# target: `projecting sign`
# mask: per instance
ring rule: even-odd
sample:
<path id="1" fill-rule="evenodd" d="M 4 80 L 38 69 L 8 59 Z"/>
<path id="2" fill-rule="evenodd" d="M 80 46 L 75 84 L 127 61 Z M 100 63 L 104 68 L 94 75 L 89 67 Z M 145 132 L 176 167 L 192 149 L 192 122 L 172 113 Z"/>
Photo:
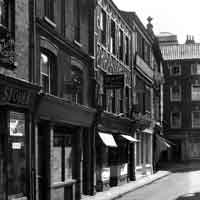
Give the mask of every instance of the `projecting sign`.
<path id="1" fill-rule="evenodd" d="M 107 88 L 114 88 L 112 89 L 117 88 L 123 88 L 124 86 L 124 76 L 123 74 L 120 74 L 116 75 L 108 75 L 104 76 L 104 87 Z"/>

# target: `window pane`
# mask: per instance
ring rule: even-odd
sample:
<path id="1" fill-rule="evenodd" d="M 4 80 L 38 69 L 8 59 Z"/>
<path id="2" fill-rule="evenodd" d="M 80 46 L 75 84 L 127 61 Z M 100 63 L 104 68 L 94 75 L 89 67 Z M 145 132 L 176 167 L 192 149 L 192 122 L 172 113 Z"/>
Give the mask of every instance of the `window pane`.
<path id="1" fill-rule="evenodd" d="M 200 112 L 196 111 L 198 112 L 193 112 L 192 115 L 193 113 L 192 120 L 193 120 L 192 123 L 193 127 L 200 127 Z"/>
<path id="2" fill-rule="evenodd" d="M 8 168 L 7 166 L 8 174 L 8 194 L 10 197 L 9 199 L 13 197 L 21 197 L 26 195 L 26 159 L 25 138 L 25 117 L 23 113 L 11 112 L 10 113 L 10 133 L 8 139 Z"/>
<path id="3" fill-rule="evenodd" d="M 172 127 L 177 128 L 179 128 L 181 125 L 181 120 L 180 122 L 181 118 L 180 112 L 175 112 L 173 113 L 172 114 Z"/>
<path id="4" fill-rule="evenodd" d="M 193 85 L 192 88 L 192 100 L 200 100 L 200 85 Z"/>
<path id="5" fill-rule="evenodd" d="M 49 60 L 48 56 L 43 53 L 41 53 L 40 65 L 41 67 L 41 73 L 46 74 L 48 77 L 49 71 L 49 65 L 48 67 Z"/>

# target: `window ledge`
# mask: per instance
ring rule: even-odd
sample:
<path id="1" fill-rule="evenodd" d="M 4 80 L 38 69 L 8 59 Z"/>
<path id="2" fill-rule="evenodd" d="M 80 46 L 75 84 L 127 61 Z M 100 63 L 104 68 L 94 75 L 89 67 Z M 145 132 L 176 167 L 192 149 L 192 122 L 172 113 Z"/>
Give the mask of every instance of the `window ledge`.
<path id="1" fill-rule="evenodd" d="M 56 28 L 56 24 L 51 20 L 47 17 L 45 15 L 44 19 L 48 24 L 55 28 Z"/>
<path id="2" fill-rule="evenodd" d="M 79 41 L 75 40 L 74 39 L 74 44 L 75 44 L 81 48 L 83 46 Z"/>

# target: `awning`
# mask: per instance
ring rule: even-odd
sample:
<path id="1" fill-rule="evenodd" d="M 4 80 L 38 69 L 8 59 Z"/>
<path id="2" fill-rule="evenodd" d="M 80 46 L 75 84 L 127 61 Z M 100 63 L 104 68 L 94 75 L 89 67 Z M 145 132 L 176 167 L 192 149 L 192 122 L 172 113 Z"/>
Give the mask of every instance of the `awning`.
<path id="1" fill-rule="evenodd" d="M 153 130 L 151 129 L 146 128 L 146 130 L 145 128 L 142 132 L 150 134 L 153 134 Z"/>
<path id="2" fill-rule="evenodd" d="M 120 135 L 131 142 L 138 142 L 140 141 L 131 136 L 127 135 L 124 135 L 122 134 Z"/>
<path id="3" fill-rule="evenodd" d="M 105 145 L 111 147 L 117 147 L 117 145 L 114 138 L 111 134 L 100 132 L 98 132 L 99 135 Z"/>
<path id="4" fill-rule="evenodd" d="M 156 135 L 157 138 L 162 150 L 166 150 L 166 149 L 171 147 L 171 145 L 164 139 L 166 138 L 163 138 L 158 135 Z"/>

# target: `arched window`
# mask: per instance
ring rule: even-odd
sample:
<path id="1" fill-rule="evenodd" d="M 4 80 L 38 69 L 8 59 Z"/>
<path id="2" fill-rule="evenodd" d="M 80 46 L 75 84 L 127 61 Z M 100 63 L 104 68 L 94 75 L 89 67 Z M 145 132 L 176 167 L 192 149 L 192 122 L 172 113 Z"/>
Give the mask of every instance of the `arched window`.
<path id="1" fill-rule="evenodd" d="M 57 71 L 56 60 L 56 56 L 52 53 L 49 51 L 45 49 L 41 49 L 40 58 L 40 84 L 42 88 L 43 92 L 55 95 L 57 95 Z"/>

